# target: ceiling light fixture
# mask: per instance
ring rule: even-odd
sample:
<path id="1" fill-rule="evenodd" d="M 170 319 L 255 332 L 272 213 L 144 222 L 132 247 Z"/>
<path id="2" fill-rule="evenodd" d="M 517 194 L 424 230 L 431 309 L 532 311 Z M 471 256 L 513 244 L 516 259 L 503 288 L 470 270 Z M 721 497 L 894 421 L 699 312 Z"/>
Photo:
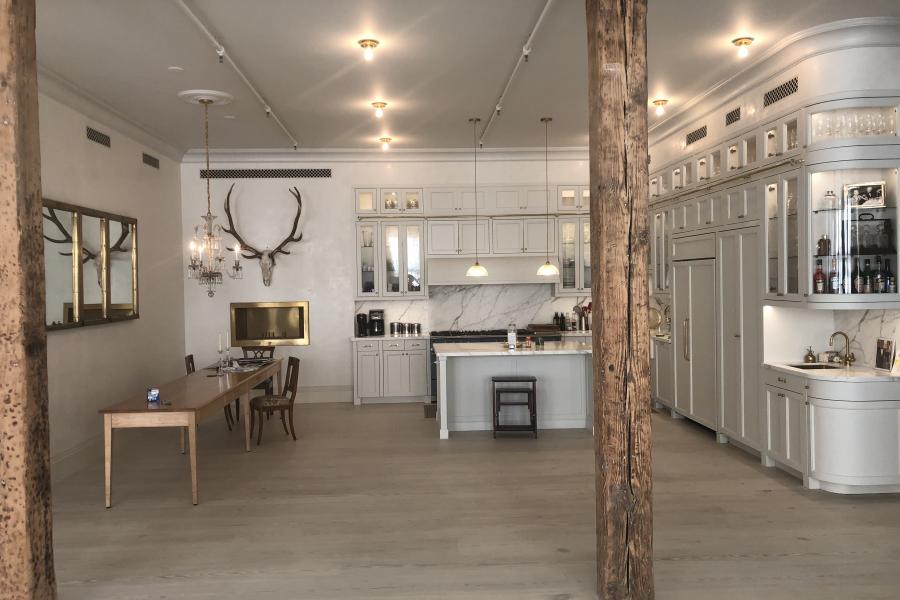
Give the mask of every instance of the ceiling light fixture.
<path id="1" fill-rule="evenodd" d="M 474 170 L 475 224 L 475 262 L 466 270 L 466 277 L 488 277 L 488 272 L 486 268 L 480 264 L 478 250 L 478 216 L 477 207 L 478 203 L 477 190 L 477 149 L 478 145 L 477 140 L 477 125 L 481 119 L 476 117 L 467 119 L 472 124 L 473 132 L 473 158 Z"/>
<path id="2" fill-rule="evenodd" d="M 382 137 L 377 141 L 381 142 L 381 149 L 384 151 L 388 151 L 390 148 L 390 143 L 392 142 L 392 138 L 390 137 Z"/>
<path id="3" fill-rule="evenodd" d="M 744 58 L 748 56 L 749 52 L 749 46 L 754 42 L 754 38 L 746 36 L 742 37 L 738 37 L 730 42 L 739 49 L 737 54 L 739 58 Z"/>
<path id="4" fill-rule="evenodd" d="M 376 118 L 382 118 L 384 115 L 384 110 L 387 106 L 386 102 L 377 101 L 379 102 L 372 102 L 371 104 L 375 110 L 375 114 L 374 112 Z"/>
<path id="5" fill-rule="evenodd" d="M 363 55 L 364 59 L 368 62 L 372 61 L 374 57 L 374 49 L 379 45 L 379 41 L 371 38 L 366 38 L 358 41 L 359 46 L 363 49 Z"/>
<path id="6" fill-rule="evenodd" d="M 547 199 L 546 212 L 547 251 L 546 262 L 537 269 L 537 275 L 547 277 L 559 277 L 559 268 L 550 261 L 550 232 L 551 222 L 549 212 L 549 125 L 552 120 L 550 117 L 544 117 L 540 119 L 545 126 L 545 174 L 546 196 Z"/>
<path id="7" fill-rule="evenodd" d="M 658 116 L 662 116 L 665 112 L 665 106 L 668 104 L 669 100 L 665 99 L 657 99 L 652 101 L 652 103 L 656 108 L 654 113 Z"/>

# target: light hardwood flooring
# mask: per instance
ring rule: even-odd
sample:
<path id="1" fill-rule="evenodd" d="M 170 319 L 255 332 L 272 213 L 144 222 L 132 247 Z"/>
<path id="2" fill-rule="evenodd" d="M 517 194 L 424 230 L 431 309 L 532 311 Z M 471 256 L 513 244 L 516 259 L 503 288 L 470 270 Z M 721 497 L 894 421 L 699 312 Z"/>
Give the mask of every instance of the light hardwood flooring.
<path id="1" fill-rule="evenodd" d="M 507 437 L 493 441 L 489 433 L 456 434 L 452 440 L 439 442 L 434 421 L 423 419 L 420 404 L 355 407 L 345 404 L 298 405 L 298 442 L 286 438 L 277 419 L 268 422 L 262 445 L 249 454 L 242 452 L 242 436 L 214 420 L 202 425 L 199 434 L 199 506 L 191 506 L 188 467 L 175 430 L 117 432 L 113 509 L 104 509 L 102 462 L 57 484 L 53 490 L 56 564 L 60 600 L 223 599 L 578 599 L 595 597 L 593 456 L 587 431 L 545 431 L 539 439 Z M 900 597 L 900 497 L 844 497 L 802 490 L 797 479 L 759 465 L 757 458 L 715 442 L 711 431 L 659 414 L 654 415 L 655 578 L 658 599 L 851 599 Z"/>

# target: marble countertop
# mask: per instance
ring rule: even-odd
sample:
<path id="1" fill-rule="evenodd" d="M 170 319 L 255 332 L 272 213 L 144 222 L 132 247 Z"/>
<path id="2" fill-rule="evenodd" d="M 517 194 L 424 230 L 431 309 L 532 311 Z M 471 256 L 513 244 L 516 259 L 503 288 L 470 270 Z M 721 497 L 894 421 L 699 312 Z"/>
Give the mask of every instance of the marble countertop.
<path id="1" fill-rule="evenodd" d="M 560 331 L 559 333 L 564 337 L 579 337 L 592 336 L 592 330 L 584 330 L 582 331 Z M 550 335 L 549 331 L 547 335 Z M 541 335 L 539 333 L 535 335 Z"/>
<path id="2" fill-rule="evenodd" d="M 399 340 L 426 340 L 430 339 L 430 333 L 424 333 L 419 335 L 399 335 L 393 336 L 389 334 L 380 336 L 370 336 L 360 337 L 356 336 L 349 339 L 354 342 L 358 341 Z"/>
<path id="3" fill-rule="evenodd" d="M 440 357 L 481 356 L 526 356 L 541 355 L 592 354 L 591 344 L 573 341 L 553 342 L 547 341 L 543 349 L 518 349 L 514 351 L 508 350 L 503 342 L 469 343 L 438 343 L 433 346 L 436 356 Z"/>
<path id="4" fill-rule="evenodd" d="M 848 368 L 843 367 L 836 369 L 818 369 L 806 370 L 793 367 L 786 363 L 765 363 L 764 367 L 789 374 L 809 379 L 828 381 L 873 382 L 900 382 L 900 373 L 891 373 L 864 366 L 852 366 Z"/>

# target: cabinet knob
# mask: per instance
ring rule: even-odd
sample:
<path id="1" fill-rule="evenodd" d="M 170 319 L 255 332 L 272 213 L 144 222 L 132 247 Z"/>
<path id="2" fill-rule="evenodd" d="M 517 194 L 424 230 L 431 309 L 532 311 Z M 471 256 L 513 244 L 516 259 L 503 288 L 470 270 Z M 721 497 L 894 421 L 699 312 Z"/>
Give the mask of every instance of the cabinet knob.
<path id="1" fill-rule="evenodd" d="M 736 216 L 738 217 L 736 218 L 740 219 L 744 219 L 745 218 L 745 214 L 740 214 Z"/>
<path id="2" fill-rule="evenodd" d="M 783 398 L 785 398 L 785 394 L 781 393 L 778 393 L 777 396 Z"/>
<path id="3" fill-rule="evenodd" d="M 735 335 L 734 333 L 734 338 L 740 338 L 741 336 L 740 334 L 736 333 Z"/>

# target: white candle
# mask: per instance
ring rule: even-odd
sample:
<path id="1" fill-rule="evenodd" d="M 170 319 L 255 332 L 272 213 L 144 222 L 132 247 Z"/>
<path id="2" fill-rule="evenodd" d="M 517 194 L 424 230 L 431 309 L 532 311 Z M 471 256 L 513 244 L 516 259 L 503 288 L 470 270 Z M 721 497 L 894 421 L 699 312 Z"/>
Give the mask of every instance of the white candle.
<path id="1" fill-rule="evenodd" d="M 222 350 L 222 336 L 221 331 L 218 335 L 218 351 L 221 352 Z"/>
<path id="2" fill-rule="evenodd" d="M 241 249 L 240 244 L 236 244 L 234 247 L 235 261 L 239 260 L 239 256 Z"/>

